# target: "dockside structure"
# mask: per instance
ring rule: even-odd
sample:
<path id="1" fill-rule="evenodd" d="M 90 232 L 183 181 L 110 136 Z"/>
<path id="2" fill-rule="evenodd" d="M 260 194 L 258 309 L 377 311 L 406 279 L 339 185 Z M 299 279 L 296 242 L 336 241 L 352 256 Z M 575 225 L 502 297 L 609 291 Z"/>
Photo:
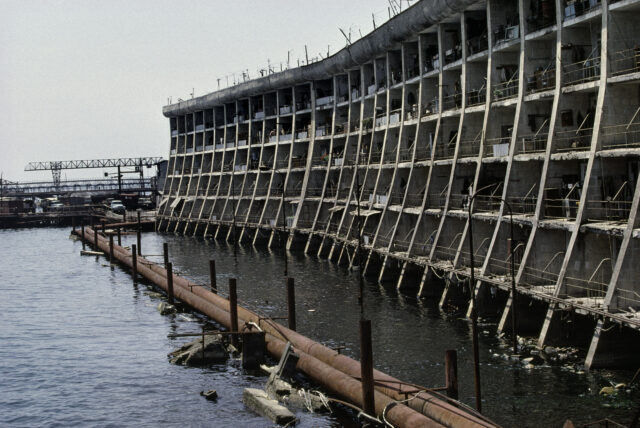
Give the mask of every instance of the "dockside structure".
<path id="1" fill-rule="evenodd" d="M 365 274 L 396 282 L 399 289 L 414 287 L 421 296 L 438 295 L 442 306 L 458 302 L 469 304 L 468 208 L 472 196 L 476 304 L 481 315 L 500 316 L 499 330 L 509 332 L 512 309 L 510 262 L 515 262 L 517 295 L 518 333 L 538 336 L 538 344 L 568 343 L 587 348 L 586 367 L 636 362 L 640 343 L 640 218 L 638 214 L 640 190 L 640 66 L 640 0 L 422 0 L 355 43 L 322 61 L 277 73 L 163 108 L 170 121 L 170 159 L 164 197 L 158 213 L 157 230 L 278 246 L 284 235 L 287 245 L 343 263 L 356 264 L 357 241 L 361 237 Z M 510 207 L 513 211 L 514 239 L 510 241 Z"/>

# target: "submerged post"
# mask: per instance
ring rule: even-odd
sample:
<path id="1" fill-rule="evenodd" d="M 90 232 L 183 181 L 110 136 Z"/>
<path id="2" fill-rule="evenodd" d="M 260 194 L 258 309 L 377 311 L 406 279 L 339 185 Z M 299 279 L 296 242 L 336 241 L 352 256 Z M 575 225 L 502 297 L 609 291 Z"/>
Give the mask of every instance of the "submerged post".
<path id="1" fill-rule="evenodd" d="M 288 277 L 286 281 L 287 291 L 288 318 L 288 326 L 290 330 L 296 331 L 296 318 L 295 295 L 294 278 Z"/>
<path id="2" fill-rule="evenodd" d="M 114 261 L 114 239 L 113 235 L 109 235 L 109 257 L 110 263 L 113 263 Z"/>
<path id="3" fill-rule="evenodd" d="M 133 281 L 135 285 L 137 282 L 137 259 L 136 244 L 132 244 L 131 248 L 132 262 L 132 271 Z"/>
<path id="4" fill-rule="evenodd" d="M 167 269 L 169 262 L 168 243 L 164 242 L 163 245 L 163 256 L 165 269 Z"/>
<path id="5" fill-rule="evenodd" d="M 238 324 L 237 303 L 236 280 L 235 278 L 229 278 L 229 300 L 230 328 L 233 333 L 238 332 Z M 232 334 L 231 337 L 233 346 L 238 348 L 238 339 L 236 334 Z"/>
<path id="6" fill-rule="evenodd" d="M 457 400 L 458 398 L 458 386 L 457 363 L 457 352 L 454 350 L 447 350 L 445 354 L 445 379 L 446 393 L 448 397 Z"/>
<path id="7" fill-rule="evenodd" d="M 217 284 L 216 275 L 215 260 L 211 259 L 209 262 L 210 285 L 211 290 L 213 293 L 217 293 Z"/>
<path id="8" fill-rule="evenodd" d="M 166 269 L 167 275 L 167 285 L 169 302 L 170 304 L 174 304 L 174 299 L 173 278 L 173 274 L 172 263 L 168 261 Z"/>
<path id="9" fill-rule="evenodd" d="M 118 246 L 120 246 L 122 245 L 121 238 L 121 228 L 119 225 L 117 228 L 117 240 Z"/>

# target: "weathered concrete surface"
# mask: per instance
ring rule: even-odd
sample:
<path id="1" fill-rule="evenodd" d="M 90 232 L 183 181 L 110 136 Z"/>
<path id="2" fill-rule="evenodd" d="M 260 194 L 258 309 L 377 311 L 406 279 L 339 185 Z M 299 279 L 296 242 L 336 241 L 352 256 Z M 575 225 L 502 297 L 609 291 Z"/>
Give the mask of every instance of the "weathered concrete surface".
<path id="1" fill-rule="evenodd" d="M 273 398 L 282 403 L 299 408 L 306 409 L 311 412 L 319 412 L 325 410 L 329 410 L 320 394 L 314 391 L 309 391 L 302 389 L 296 388 L 287 382 L 277 378 L 276 378 L 267 384 L 266 391 L 269 397 Z"/>
<path id="2" fill-rule="evenodd" d="M 246 406 L 253 411 L 263 416 L 280 425 L 286 425 L 296 420 L 296 416 L 285 407 L 279 404 L 276 400 L 270 399 L 265 391 L 251 388 L 246 388 L 243 392 L 243 401 Z"/>
<path id="3" fill-rule="evenodd" d="M 223 343 L 220 335 L 206 335 L 204 342 L 204 350 L 201 338 L 186 344 L 168 355 L 171 363 L 189 366 L 197 366 L 209 362 L 222 362 L 226 361 L 228 357 L 228 353 Z"/>

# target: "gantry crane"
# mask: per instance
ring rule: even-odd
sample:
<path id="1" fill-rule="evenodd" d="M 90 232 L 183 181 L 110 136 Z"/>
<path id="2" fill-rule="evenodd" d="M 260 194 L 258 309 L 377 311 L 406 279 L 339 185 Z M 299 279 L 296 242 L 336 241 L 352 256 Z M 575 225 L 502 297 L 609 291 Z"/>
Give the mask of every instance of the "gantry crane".
<path id="1" fill-rule="evenodd" d="M 123 172 L 132 173 L 139 173 L 142 183 L 144 178 L 143 167 L 151 168 L 164 160 L 162 157 L 141 157 L 137 158 L 124 158 L 104 159 L 82 160 L 55 161 L 33 162 L 28 163 L 24 170 L 27 171 L 36 171 L 51 170 L 53 178 L 53 184 L 57 189 L 60 185 L 61 169 L 67 169 L 107 168 L 117 168 L 118 187 L 121 192 L 121 178 Z M 121 171 L 121 167 L 134 167 L 135 171 Z"/>

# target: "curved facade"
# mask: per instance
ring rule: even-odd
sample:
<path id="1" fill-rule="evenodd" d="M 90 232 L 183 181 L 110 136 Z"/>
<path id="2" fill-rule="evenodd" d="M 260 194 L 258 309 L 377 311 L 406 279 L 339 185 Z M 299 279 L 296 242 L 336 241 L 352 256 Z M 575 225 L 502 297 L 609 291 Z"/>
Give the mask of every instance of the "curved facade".
<path id="1" fill-rule="evenodd" d="M 640 34 L 634 26 L 640 19 L 640 0 L 513 0 L 465 1 L 423 0 L 355 43 L 323 61 L 276 74 L 164 108 L 171 129 L 169 170 L 156 225 L 159 231 L 276 245 L 286 236 L 287 245 L 343 263 L 356 264 L 359 236 L 365 274 L 396 283 L 401 288 L 440 297 L 441 306 L 468 306 L 470 263 L 468 210 L 471 202 L 477 302 L 480 313 L 500 317 L 500 330 L 510 330 L 512 309 L 510 266 L 515 269 L 518 332 L 537 337 L 539 346 L 562 341 L 587 349 L 586 366 L 611 365 L 629 361 L 640 346 L 640 283 L 636 266 L 640 261 L 639 173 L 640 169 Z"/>

